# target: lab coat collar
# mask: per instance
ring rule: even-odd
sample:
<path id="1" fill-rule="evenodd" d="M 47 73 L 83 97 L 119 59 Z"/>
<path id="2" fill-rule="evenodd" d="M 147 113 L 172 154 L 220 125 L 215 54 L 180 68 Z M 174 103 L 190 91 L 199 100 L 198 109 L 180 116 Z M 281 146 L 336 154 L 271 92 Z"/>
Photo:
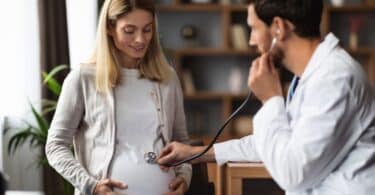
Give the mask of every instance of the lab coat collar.
<path id="1" fill-rule="evenodd" d="M 323 63 L 321 63 L 333 50 L 338 44 L 339 40 L 338 39 L 333 33 L 329 33 L 324 39 L 324 41 L 318 45 L 307 65 L 304 72 L 303 73 L 299 82 L 300 84 L 304 83 L 304 81 L 308 79 L 308 77 Z"/>

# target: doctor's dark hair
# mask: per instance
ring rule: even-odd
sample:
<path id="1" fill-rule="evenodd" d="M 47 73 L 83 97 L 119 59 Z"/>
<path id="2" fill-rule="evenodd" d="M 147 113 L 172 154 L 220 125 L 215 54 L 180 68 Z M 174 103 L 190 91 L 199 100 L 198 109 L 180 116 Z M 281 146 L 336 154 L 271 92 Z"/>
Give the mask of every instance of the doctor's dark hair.
<path id="1" fill-rule="evenodd" d="M 321 35 L 320 30 L 320 25 L 322 16 L 323 6 L 323 0 L 249 0 L 249 4 L 254 4 L 255 11 L 257 15 L 263 22 L 269 26 L 272 24 L 274 17 L 278 16 L 291 22 L 295 27 L 294 32 L 301 37 L 310 38 L 318 37 Z"/>

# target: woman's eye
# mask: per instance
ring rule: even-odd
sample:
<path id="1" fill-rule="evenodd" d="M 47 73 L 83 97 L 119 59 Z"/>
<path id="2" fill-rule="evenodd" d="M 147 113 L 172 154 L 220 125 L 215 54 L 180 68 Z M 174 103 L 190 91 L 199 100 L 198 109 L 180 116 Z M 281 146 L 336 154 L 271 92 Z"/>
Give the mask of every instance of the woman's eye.
<path id="1" fill-rule="evenodd" d="M 129 34 L 133 34 L 134 32 L 135 31 L 125 30 L 124 33 Z"/>
<path id="2" fill-rule="evenodd" d="M 152 28 L 147 28 L 142 31 L 146 32 L 151 32 L 152 30 Z"/>

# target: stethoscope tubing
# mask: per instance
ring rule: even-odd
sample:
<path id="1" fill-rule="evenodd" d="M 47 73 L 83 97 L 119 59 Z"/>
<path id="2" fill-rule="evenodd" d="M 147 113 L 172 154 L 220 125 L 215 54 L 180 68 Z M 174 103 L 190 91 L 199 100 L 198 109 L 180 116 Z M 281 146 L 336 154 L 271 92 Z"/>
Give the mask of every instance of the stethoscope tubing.
<path id="1" fill-rule="evenodd" d="M 241 104 L 229 117 L 217 132 L 215 136 L 203 151 L 190 157 L 180 161 L 170 164 L 163 164 L 163 166 L 171 167 L 176 166 L 178 166 L 184 163 L 186 163 L 193 160 L 198 158 L 205 154 L 205 153 L 209 151 L 209 150 L 214 144 L 217 140 L 220 135 L 227 125 L 243 108 L 248 102 L 252 93 L 250 90 L 249 92 L 245 99 Z"/>

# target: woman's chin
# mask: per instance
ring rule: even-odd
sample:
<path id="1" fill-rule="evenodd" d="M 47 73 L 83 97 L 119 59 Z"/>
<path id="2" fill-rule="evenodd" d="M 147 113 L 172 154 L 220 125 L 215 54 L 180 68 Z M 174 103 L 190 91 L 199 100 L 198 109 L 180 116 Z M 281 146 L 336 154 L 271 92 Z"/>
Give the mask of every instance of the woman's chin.
<path id="1" fill-rule="evenodd" d="M 139 59 L 144 58 L 145 54 L 143 53 L 141 54 L 133 54 L 130 56 L 134 59 Z"/>

